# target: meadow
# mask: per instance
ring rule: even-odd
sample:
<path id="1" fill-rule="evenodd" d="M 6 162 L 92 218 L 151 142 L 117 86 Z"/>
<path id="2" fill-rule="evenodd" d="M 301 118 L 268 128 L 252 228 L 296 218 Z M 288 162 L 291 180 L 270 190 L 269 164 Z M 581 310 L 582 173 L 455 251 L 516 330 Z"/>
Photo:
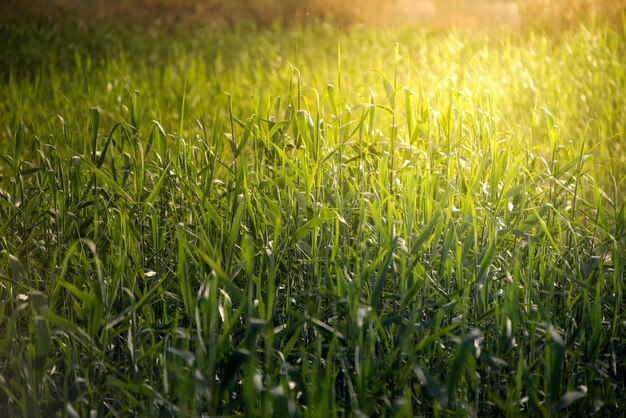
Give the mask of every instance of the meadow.
<path id="1" fill-rule="evenodd" d="M 0 416 L 513 416 L 621 416 L 626 404 L 626 303 L 623 297 L 626 266 L 626 32 L 599 24 L 573 27 L 557 34 L 467 29 L 436 31 L 418 27 L 338 29 L 329 24 L 261 29 L 244 24 L 228 30 L 162 31 L 116 27 L 2 23 L 0 91 Z"/>

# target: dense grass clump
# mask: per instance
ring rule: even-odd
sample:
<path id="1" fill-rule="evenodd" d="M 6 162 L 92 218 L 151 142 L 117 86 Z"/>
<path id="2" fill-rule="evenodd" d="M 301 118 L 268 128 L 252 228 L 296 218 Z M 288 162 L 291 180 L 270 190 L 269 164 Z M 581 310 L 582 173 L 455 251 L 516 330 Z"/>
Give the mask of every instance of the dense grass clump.
<path id="1" fill-rule="evenodd" d="M 626 252 L 625 174 L 626 170 L 626 49 L 623 36 L 602 27 L 579 28 L 551 40 L 536 34 L 433 32 L 411 28 L 392 31 L 361 29 L 339 35 L 326 26 L 261 32 L 240 28 L 227 33 L 141 34 L 126 30 L 89 29 L 80 37 L 69 28 L 18 26 L 1 29 L 7 46 L 0 55 L 3 70 L 0 92 L 0 416 L 226 415 L 303 416 L 386 415 L 484 416 L 620 414 L 626 399 L 626 306 L 623 298 Z"/>

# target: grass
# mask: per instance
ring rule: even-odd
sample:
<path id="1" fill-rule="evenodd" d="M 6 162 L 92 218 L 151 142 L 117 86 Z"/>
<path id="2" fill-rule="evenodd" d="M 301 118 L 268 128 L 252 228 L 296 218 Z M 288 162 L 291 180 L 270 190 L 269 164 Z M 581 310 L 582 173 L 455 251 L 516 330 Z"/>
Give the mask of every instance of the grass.
<path id="1" fill-rule="evenodd" d="M 551 39 L 534 32 L 523 36 L 458 30 L 438 33 L 412 28 L 392 30 L 357 29 L 341 34 L 327 26 L 259 31 L 245 27 L 220 33 L 139 33 L 130 29 L 4 24 L 2 50 L 0 213 L 0 416 L 229 415 L 298 416 L 484 416 L 621 415 L 625 399 L 626 318 L 623 295 L 626 253 L 626 210 L 624 200 L 626 164 L 625 36 L 601 26 L 571 30 Z"/>

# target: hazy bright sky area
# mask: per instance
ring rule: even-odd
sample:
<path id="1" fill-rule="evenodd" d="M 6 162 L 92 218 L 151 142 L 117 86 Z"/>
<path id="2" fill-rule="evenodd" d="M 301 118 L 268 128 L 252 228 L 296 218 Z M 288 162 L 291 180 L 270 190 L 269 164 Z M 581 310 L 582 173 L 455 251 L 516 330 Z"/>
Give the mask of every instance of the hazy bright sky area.
<path id="1" fill-rule="evenodd" d="M 56 18 L 77 16 L 89 25 L 104 19 L 115 22 L 141 23 L 157 27 L 208 27 L 218 28 L 242 21 L 253 21 L 263 27 L 278 21 L 285 23 L 301 22 L 315 23 L 328 18 L 342 26 L 361 22 L 370 25 L 389 25 L 411 23 L 437 28 L 447 28 L 453 26 L 485 27 L 502 26 L 517 29 L 528 27 L 537 27 L 555 29 L 570 27 L 582 18 L 587 19 L 596 16 L 610 20 L 619 28 L 621 24 L 621 14 L 626 8 L 626 0 L 349 0 L 117 0 L 0 0 L 0 19 L 10 16 L 19 18 L 33 12 Z"/>

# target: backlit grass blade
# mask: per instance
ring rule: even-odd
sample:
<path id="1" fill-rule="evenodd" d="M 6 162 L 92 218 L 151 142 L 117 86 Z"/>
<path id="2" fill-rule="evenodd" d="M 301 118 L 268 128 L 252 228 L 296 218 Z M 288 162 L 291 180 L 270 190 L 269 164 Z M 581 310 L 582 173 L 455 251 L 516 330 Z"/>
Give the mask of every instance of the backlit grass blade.
<path id="1" fill-rule="evenodd" d="M 565 359 L 565 342 L 558 332 L 552 326 L 548 326 L 547 335 L 549 339 L 550 349 L 547 353 L 548 355 L 546 359 L 549 385 L 549 392 L 552 403 L 557 403 L 561 395 L 561 383 L 563 376 L 563 367 Z"/>
<path id="2" fill-rule="evenodd" d="M 448 402 L 448 397 L 445 389 L 438 383 L 436 379 L 432 376 L 422 367 L 418 366 L 414 366 L 414 372 L 418 378 L 421 383 L 425 386 L 427 390 L 435 399 L 439 404 L 444 405 Z"/>
<path id="3" fill-rule="evenodd" d="M 91 125 L 91 136 L 92 156 L 92 160 L 96 162 L 96 155 L 98 147 L 97 141 L 98 139 L 100 120 L 100 113 L 98 107 L 93 107 L 90 109 Z"/>
<path id="4" fill-rule="evenodd" d="M 189 317 L 193 317 L 193 313 L 195 309 L 194 296 L 192 285 L 192 277 L 190 277 L 190 271 L 188 263 L 188 255 L 187 234 L 182 225 L 178 225 L 177 232 L 177 246 L 178 250 L 177 263 L 177 277 L 179 281 L 180 291 L 186 313 Z"/>
<path id="5" fill-rule="evenodd" d="M 133 202 L 133 200 L 127 192 L 123 190 L 117 182 L 113 180 L 111 176 L 104 171 L 96 167 L 93 163 L 88 160 L 81 160 L 84 162 L 97 178 L 101 180 L 106 187 L 108 187 L 127 202 Z"/>
<path id="6" fill-rule="evenodd" d="M 392 270 L 392 261 L 397 244 L 397 240 L 395 237 L 391 242 L 389 248 L 386 249 L 386 253 L 378 274 L 372 286 L 370 301 L 371 306 L 376 309 L 379 309 L 382 301 L 383 290 L 388 273 Z"/>
<path id="7" fill-rule="evenodd" d="M 463 371 L 465 371 L 466 381 L 472 389 L 476 386 L 475 376 L 476 362 L 474 355 L 475 343 L 481 334 L 478 330 L 473 330 L 461 341 L 457 349 L 446 380 L 446 394 L 453 399 L 456 398 L 459 385 L 462 381 Z"/>
<path id="8" fill-rule="evenodd" d="M 570 391 L 561 396 L 555 406 L 555 411 L 561 411 L 571 405 L 575 402 L 587 396 L 586 392 L 582 391 Z"/>

